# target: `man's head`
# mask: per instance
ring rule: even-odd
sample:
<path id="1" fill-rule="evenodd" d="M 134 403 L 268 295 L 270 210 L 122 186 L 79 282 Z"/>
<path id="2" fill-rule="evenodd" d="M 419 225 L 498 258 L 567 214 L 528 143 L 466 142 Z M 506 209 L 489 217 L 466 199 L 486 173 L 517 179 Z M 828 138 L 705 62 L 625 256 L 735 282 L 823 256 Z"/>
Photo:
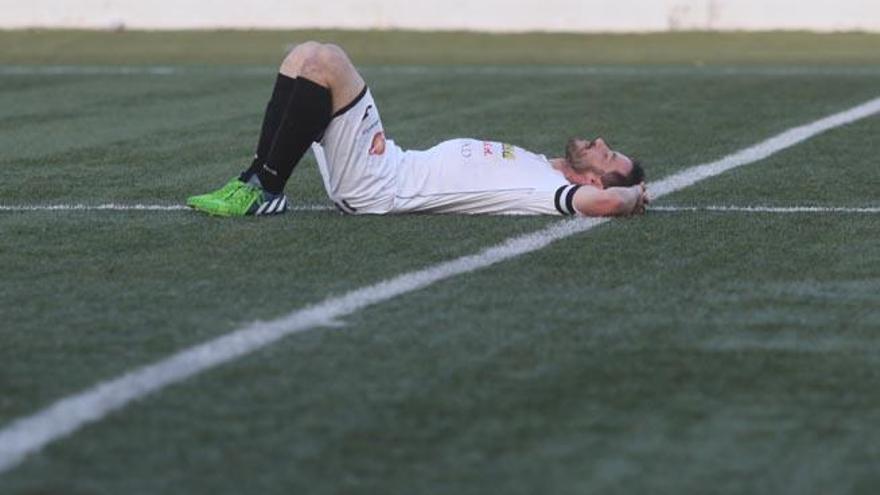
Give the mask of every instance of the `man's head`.
<path id="1" fill-rule="evenodd" d="M 644 181 L 644 172 L 638 160 L 634 160 L 623 154 L 610 149 L 602 137 L 591 140 L 579 138 L 572 138 L 567 142 L 565 157 L 569 166 L 583 183 L 588 183 L 603 188 L 632 186 Z"/>

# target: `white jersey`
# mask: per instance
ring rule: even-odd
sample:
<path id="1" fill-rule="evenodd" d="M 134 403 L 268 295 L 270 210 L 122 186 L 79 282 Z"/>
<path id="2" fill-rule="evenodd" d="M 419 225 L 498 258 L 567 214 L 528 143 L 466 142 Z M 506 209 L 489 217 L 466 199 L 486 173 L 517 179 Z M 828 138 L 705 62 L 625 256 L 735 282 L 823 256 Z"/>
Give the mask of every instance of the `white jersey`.
<path id="1" fill-rule="evenodd" d="M 369 90 L 365 89 L 356 99 L 334 115 L 320 142 L 313 147 L 328 196 L 343 212 L 355 214 L 408 213 L 412 212 L 488 214 L 551 214 L 572 215 L 576 213 L 572 204 L 574 193 L 580 186 L 569 183 L 561 172 L 553 168 L 546 157 L 509 144 L 471 139 L 456 139 L 444 142 L 426 151 L 404 151 L 391 140 L 386 140 L 380 116 Z"/>
<path id="2" fill-rule="evenodd" d="M 572 199 L 578 186 L 570 184 L 563 174 L 554 168 L 546 157 L 506 143 L 468 139 L 454 139 L 440 144 L 426 151 L 406 151 L 398 172 L 395 212 L 463 213 L 474 214 L 574 214 Z"/>

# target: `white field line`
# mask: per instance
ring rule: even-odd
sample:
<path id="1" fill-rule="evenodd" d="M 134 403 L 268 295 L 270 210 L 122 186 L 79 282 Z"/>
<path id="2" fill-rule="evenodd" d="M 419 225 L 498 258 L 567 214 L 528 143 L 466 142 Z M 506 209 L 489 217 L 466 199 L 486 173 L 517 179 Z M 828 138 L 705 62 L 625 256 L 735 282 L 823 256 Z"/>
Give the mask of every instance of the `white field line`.
<path id="1" fill-rule="evenodd" d="M 696 212 L 700 211 L 717 212 L 750 213 L 880 213 L 880 207 L 845 207 L 823 206 L 750 206 L 722 205 L 688 206 L 680 205 L 649 206 L 649 211 L 670 212 Z M 0 212 L 67 211 L 158 211 L 193 211 L 184 205 L 141 204 L 129 204 L 107 203 L 105 204 L 58 204 L 36 205 L 0 205 Z M 338 211 L 335 207 L 327 205 L 309 204 L 291 206 L 291 211 Z"/>
<path id="2" fill-rule="evenodd" d="M 86 425 L 100 420 L 112 412 L 163 388 L 263 348 L 289 335 L 332 324 L 338 319 L 368 307 L 426 287 L 457 275 L 472 272 L 521 255 L 539 250 L 554 242 L 591 229 L 606 222 L 606 219 L 577 218 L 554 223 L 544 229 L 512 238 L 473 254 L 396 276 L 387 280 L 327 299 L 268 322 L 257 322 L 207 342 L 182 350 L 171 356 L 64 398 L 29 416 L 15 420 L 0 430 L 0 473 L 10 470 L 24 460 L 26 456 L 39 451 L 48 444 L 71 434 Z M 799 143 L 827 130 L 859 120 L 880 112 L 880 97 L 853 108 L 790 130 L 713 162 L 689 168 L 655 184 L 653 188 L 655 197 L 661 197 L 733 168 L 754 162 Z"/>
<path id="3" fill-rule="evenodd" d="M 130 204 L 106 203 L 104 204 L 66 204 L 0 205 L 0 212 L 19 212 L 42 211 L 192 211 L 191 209 L 183 205 L 143 204 Z M 293 211 L 324 211 L 335 210 L 334 207 L 327 205 L 296 205 L 289 208 Z"/>
<path id="4" fill-rule="evenodd" d="M 368 74 L 387 74 L 403 76 L 448 75 L 469 76 L 619 76 L 699 76 L 703 75 L 722 76 L 744 75 L 758 76 L 880 76 L 880 67 L 852 67 L 742 66 L 588 66 L 528 65 L 524 66 L 478 65 L 441 65 L 437 66 L 417 65 L 366 65 L 358 68 Z M 203 75 L 266 76 L 276 73 L 278 68 L 270 66 L 220 67 L 108 65 L 0 65 L 0 76 L 158 76 Z"/>
<path id="5" fill-rule="evenodd" d="M 759 206 L 728 206 L 710 205 L 708 206 L 651 206 L 650 211 L 671 212 L 699 212 L 703 211 L 712 212 L 757 213 L 779 213 L 783 214 L 790 213 L 845 213 L 868 214 L 880 213 L 880 207 L 831 207 L 809 206 L 787 206 L 781 207 Z"/>

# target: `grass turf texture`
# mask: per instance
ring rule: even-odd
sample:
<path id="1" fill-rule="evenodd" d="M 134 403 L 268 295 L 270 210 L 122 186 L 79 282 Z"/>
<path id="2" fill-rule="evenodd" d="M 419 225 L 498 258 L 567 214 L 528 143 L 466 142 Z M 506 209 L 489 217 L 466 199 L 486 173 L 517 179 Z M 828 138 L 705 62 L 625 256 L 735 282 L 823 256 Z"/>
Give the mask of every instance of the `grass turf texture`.
<path id="1" fill-rule="evenodd" d="M 0 478 L 1 493 L 309 492 L 453 492 L 457 493 L 716 492 L 868 493 L 879 480 L 877 368 L 880 281 L 877 216 L 694 213 L 653 213 L 643 218 L 617 221 L 527 256 L 454 279 L 352 315 L 343 328 L 315 330 L 161 392 L 55 445 Z M 438 217 L 353 218 L 324 211 L 270 219 L 221 220 L 183 212 L 157 213 L 0 213 L 1 265 L 0 425 L 66 395 L 257 319 L 270 319 L 334 294 L 464 254 L 558 220 L 546 218 Z M 538 71 L 516 75 L 405 74 L 366 68 L 389 135 L 406 147 L 423 147 L 452 136 L 493 137 L 555 155 L 572 132 L 598 133 L 646 158 L 652 178 L 722 156 L 769 135 L 877 96 L 878 75 L 625 74 L 558 78 Z M 272 77 L 224 66 L 168 76 L 0 76 L 0 204 L 142 202 L 170 204 L 224 182 L 251 152 Z M 786 152 L 675 194 L 662 203 L 691 204 L 877 206 L 877 117 L 815 138 Z M 201 63 L 216 62 L 197 46 L 235 52 L 228 33 L 174 34 L 152 52 L 128 39 L 167 39 L 158 34 L 10 33 L 32 52 L 3 43 L 2 60 L 11 63 Z M 322 33 L 350 46 L 398 47 L 365 63 L 462 63 L 463 42 L 447 35 Z M 825 39 L 875 39 L 867 35 L 818 36 L 758 35 L 790 50 L 779 60 L 741 54 L 743 64 L 850 64 L 853 59 L 807 49 Z M 567 57 L 554 63 L 602 63 L 565 47 L 578 43 L 628 43 L 638 52 L 653 50 L 655 37 L 545 37 Z M 295 171 L 289 193 L 302 204 L 326 202 L 311 158 Z M 232 33 L 266 47 L 266 52 L 224 62 L 267 63 L 283 51 L 282 39 L 304 39 L 312 34 Z M 699 58 L 713 61 L 725 45 L 721 37 L 691 34 L 704 42 L 650 62 L 676 64 Z M 535 63 L 520 50 L 532 34 L 492 46 L 481 62 Z M 403 35 L 426 40 L 415 49 L 432 53 L 424 62 L 394 41 Z M 74 36 L 105 48 L 58 50 Z M 110 51 L 108 39 L 135 48 Z"/>

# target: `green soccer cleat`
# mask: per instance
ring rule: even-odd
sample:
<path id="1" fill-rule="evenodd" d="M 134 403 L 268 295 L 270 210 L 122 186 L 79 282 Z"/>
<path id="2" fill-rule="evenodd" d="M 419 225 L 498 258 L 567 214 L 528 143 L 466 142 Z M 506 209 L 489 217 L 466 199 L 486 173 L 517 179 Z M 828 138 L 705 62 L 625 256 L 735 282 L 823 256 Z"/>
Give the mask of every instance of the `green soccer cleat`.
<path id="1" fill-rule="evenodd" d="M 237 179 L 233 179 L 222 188 L 214 192 L 188 198 L 187 205 L 199 211 L 213 215 L 226 217 L 233 216 L 247 216 L 251 215 L 258 216 L 285 213 L 289 208 L 289 202 L 284 194 L 271 194 L 256 186 L 241 181 Z"/>
<path id="2" fill-rule="evenodd" d="M 189 197 L 186 202 L 187 206 L 198 210 L 202 210 L 202 207 L 212 202 L 219 200 L 223 200 L 231 196 L 237 190 L 246 184 L 238 178 L 234 178 L 221 188 L 215 191 L 208 193 Z"/>

